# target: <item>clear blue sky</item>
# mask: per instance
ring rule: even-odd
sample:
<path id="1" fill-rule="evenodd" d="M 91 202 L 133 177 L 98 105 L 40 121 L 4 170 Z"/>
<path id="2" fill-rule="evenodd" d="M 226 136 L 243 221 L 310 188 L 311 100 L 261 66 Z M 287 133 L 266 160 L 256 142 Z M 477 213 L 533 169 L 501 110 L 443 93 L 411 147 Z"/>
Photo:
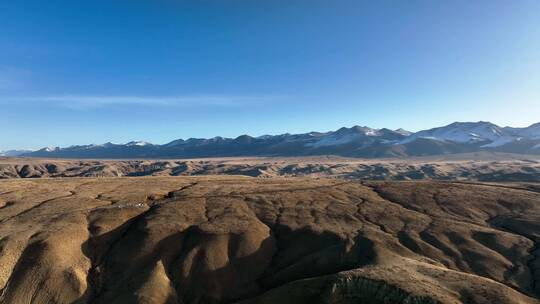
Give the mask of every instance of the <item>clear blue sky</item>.
<path id="1" fill-rule="evenodd" d="M 0 2 L 0 149 L 143 140 L 162 144 L 176 138 L 273 134 L 332 130 L 343 126 L 362 125 L 417 130 L 459 121 L 488 120 L 501 125 L 524 126 L 540 121 L 540 0 L 421 1 L 259 0 L 136 1 L 22 0 Z"/>

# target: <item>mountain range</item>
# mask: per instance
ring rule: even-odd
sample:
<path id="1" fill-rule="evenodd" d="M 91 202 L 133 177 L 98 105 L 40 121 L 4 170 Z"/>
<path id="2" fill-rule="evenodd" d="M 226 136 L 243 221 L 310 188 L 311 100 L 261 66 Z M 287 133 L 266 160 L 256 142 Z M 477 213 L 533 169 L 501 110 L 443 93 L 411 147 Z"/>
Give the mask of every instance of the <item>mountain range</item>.
<path id="1" fill-rule="evenodd" d="M 291 156 L 336 155 L 350 157 L 364 157 L 368 158 L 440 155 L 484 151 L 524 154 L 540 154 L 540 122 L 525 128 L 501 127 L 489 122 L 456 122 L 449 125 L 413 133 L 402 129 L 393 130 L 385 128 L 379 129 L 356 126 L 349 128 L 344 127 L 332 132 L 313 132 L 301 134 L 266 135 L 257 137 L 244 135 L 234 138 L 215 137 L 207 139 L 199 138 L 179 139 L 162 145 L 158 145 L 140 141 L 134 141 L 124 144 L 116 144 L 112 143 L 70 146 L 65 148 L 49 147 L 34 151 L 11 151 L 5 156 L 17 156 L 63 158 L 188 158 L 244 156 Z"/>
<path id="2" fill-rule="evenodd" d="M 34 152 L 31 150 L 0 150 L 0 156 L 10 157 L 23 155 L 24 154 Z"/>

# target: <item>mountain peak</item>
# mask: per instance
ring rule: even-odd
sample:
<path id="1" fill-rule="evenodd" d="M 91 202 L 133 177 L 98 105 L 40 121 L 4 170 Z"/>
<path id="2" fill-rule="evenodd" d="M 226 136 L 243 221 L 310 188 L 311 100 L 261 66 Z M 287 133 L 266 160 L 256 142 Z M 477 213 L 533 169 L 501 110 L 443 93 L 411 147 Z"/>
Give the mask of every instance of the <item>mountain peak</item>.
<path id="1" fill-rule="evenodd" d="M 393 130 L 393 131 L 400 134 L 406 136 L 408 136 L 414 133 L 412 132 L 411 132 L 402 128 L 397 128 L 399 129 Z"/>
<path id="2" fill-rule="evenodd" d="M 386 128 L 377 129 L 356 125 L 349 128 L 343 127 L 335 131 L 297 134 L 266 135 L 257 137 L 242 135 L 235 138 L 225 138 L 218 136 L 208 139 L 200 138 L 178 139 L 163 145 L 155 145 L 142 141 L 132 141 L 126 144 L 112 144 L 77 146 L 66 148 L 50 147 L 23 155 L 29 156 L 79 158 L 103 158 L 170 157 L 174 158 L 191 157 L 250 156 L 274 155 L 287 156 L 322 155 L 360 156 L 364 157 L 430 155 L 477 151 L 484 150 L 518 153 L 540 153 L 538 146 L 540 142 L 540 123 L 524 128 L 502 128 L 485 120 L 476 122 L 455 122 L 448 125 L 414 133 L 401 129 L 393 130 Z"/>
<path id="3" fill-rule="evenodd" d="M 365 136 L 372 136 L 376 135 L 378 130 L 370 128 L 366 126 L 362 126 L 356 125 L 350 128 L 343 127 L 334 132 L 330 132 L 330 133 L 339 134 L 357 134 Z"/>

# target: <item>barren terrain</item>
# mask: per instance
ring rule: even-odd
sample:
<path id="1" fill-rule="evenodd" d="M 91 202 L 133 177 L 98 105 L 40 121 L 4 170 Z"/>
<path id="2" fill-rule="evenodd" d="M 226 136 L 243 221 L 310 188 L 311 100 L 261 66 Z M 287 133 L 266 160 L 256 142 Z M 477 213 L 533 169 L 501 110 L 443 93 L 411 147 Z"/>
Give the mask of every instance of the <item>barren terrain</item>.
<path id="1" fill-rule="evenodd" d="M 540 181 L 540 157 L 495 153 L 474 153 L 470 154 L 450 155 L 436 157 L 421 157 L 401 159 L 366 159 L 331 157 L 271 158 L 222 158 L 171 160 L 75 160 L 20 158 L 0 158 L 0 178 L 84 177 L 149 176 L 235 175 L 243 175 L 255 177 L 290 177 L 294 176 L 307 177 L 324 177 L 352 179 L 387 180 L 417 180 L 422 179 L 445 180 L 502 181 Z"/>
<path id="2" fill-rule="evenodd" d="M 233 176 L 207 176 L 203 177 L 183 177 L 7 179 L 0 182 L 0 303 L 376 303 L 539 303 L 540 285 L 540 196 L 538 185 L 525 183 L 495 184 L 431 181 L 400 182 L 302 178 L 257 178 Z"/>

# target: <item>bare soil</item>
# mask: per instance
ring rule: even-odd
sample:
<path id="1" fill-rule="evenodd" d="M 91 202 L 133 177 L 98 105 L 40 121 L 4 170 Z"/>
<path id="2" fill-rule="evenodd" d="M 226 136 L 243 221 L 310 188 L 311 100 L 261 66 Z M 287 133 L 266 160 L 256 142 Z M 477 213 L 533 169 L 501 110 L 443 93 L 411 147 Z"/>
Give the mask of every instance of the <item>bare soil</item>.
<path id="1" fill-rule="evenodd" d="M 345 303 L 539 303 L 540 287 L 540 188 L 534 183 L 479 183 L 428 181 L 364 181 L 315 178 L 257 178 L 234 176 L 183 177 L 8 179 L 0 181 L 0 303 Z"/>

